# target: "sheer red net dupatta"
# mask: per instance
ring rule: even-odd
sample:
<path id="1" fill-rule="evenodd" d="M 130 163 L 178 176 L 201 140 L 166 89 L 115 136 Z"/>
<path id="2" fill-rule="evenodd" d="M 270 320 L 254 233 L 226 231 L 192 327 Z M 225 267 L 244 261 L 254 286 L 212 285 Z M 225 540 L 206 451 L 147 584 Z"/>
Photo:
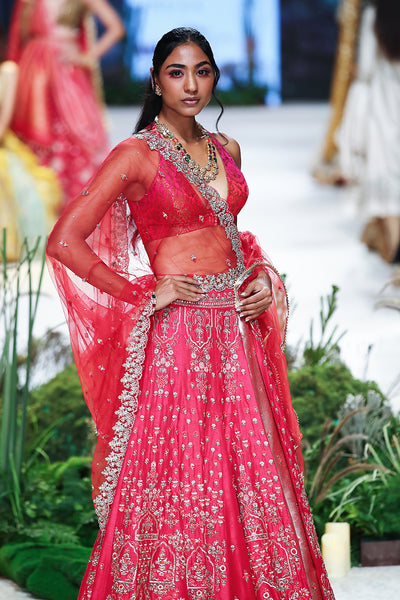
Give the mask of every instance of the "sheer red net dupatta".
<path id="1" fill-rule="evenodd" d="M 121 197 L 114 202 L 86 242 L 90 247 L 107 266 L 130 281 L 129 287 L 134 303 L 124 302 L 82 280 L 56 259 L 46 256 L 49 269 L 61 299 L 69 330 L 72 349 L 85 400 L 93 417 L 98 437 L 93 459 L 92 483 L 94 503 L 101 528 L 105 526 L 116 483 L 137 408 L 137 394 L 152 309 L 151 296 L 155 286 L 154 276 L 145 261 L 140 239 L 137 235 L 125 198 Z"/>
<path id="2" fill-rule="evenodd" d="M 273 305 L 259 317 L 258 321 L 262 336 L 264 349 L 270 366 L 274 373 L 278 393 L 291 434 L 294 440 L 299 464 L 303 470 L 303 460 L 300 445 L 302 436 L 296 414 L 292 404 L 287 374 L 287 365 L 284 351 L 289 310 L 287 294 L 283 281 L 268 257 L 263 251 L 254 235 L 249 232 L 241 232 L 240 241 L 246 270 L 238 282 L 239 289 L 246 281 L 246 283 L 262 269 L 267 272 L 271 279 L 273 291 Z"/>

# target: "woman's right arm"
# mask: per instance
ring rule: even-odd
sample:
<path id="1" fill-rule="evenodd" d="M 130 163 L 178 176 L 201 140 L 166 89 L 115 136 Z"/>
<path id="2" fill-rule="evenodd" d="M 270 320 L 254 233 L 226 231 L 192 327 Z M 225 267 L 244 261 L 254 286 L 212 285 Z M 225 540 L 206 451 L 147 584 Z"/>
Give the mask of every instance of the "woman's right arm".
<path id="1" fill-rule="evenodd" d="M 140 153 L 128 140 L 118 145 L 109 155 L 93 178 L 79 196 L 68 205 L 49 236 L 47 247 L 47 254 L 59 261 L 80 277 L 101 290 L 113 296 L 128 301 L 129 291 L 134 287 L 127 280 L 107 266 L 89 246 L 86 241 L 95 228 L 101 225 L 102 218 L 120 194 L 124 193 L 129 184 L 134 181 L 140 185 L 140 174 L 137 163 L 137 157 Z"/>
<path id="2" fill-rule="evenodd" d="M 140 153 L 137 141 L 133 143 L 128 140 L 122 143 L 113 150 L 85 190 L 65 210 L 53 230 L 48 240 L 47 254 L 59 261 L 84 280 L 103 291 L 121 300 L 134 304 L 137 299 L 135 285 L 108 267 L 89 246 L 86 241 L 118 196 L 125 191 L 129 184 L 133 182 L 143 186 L 143 194 L 152 178 L 148 175 L 146 184 L 143 173 L 149 157 Z M 194 278 L 183 275 L 166 275 L 154 283 L 156 298 L 156 310 L 162 309 L 175 300 L 197 301 L 203 297 L 202 290 Z"/>

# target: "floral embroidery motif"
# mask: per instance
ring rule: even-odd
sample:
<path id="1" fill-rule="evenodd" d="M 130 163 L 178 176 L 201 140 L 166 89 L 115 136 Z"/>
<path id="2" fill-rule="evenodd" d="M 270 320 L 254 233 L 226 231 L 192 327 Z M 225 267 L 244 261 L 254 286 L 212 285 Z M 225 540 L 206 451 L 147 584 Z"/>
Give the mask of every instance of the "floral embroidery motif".
<path id="1" fill-rule="evenodd" d="M 118 419 L 113 428 L 115 434 L 109 445 L 110 452 L 106 459 L 107 465 L 103 472 L 104 482 L 99 489 L 99 493 L 94 500 L 94 505 L 98 517 L 100 529 L 104 529 L 108 518 L 109 509 L 112 503 L 119 474 L 125 454 L 127 445 L 134 421 L 138 406 L 139 381 L 141 377 L 145 355 L 145 350 L 150 323 L 149 317 L 153 311 L 151 301 L 146 307 L 130 335 L 130 342 L 127 349 L 127 359 L 124 365 L 125 373 L 121 381 L 123 385 L 123 390 L 119 397 L 121 404 L 117 412 Z"/>
<path id="2" fill-rule="evenodd" d="M 314 534 L 311 538 L 310 551 L 318 574 L 309 584 L 285 493 L 286 483 L 282 482 L 270 443 L 273 427 L 279 429 L 287 454 L 279 459 L 285 460 L 305 522 L 313 523 L 304 492 L 302 476 L 293 455 L 293 442 L 285 429 L 271 370 L 265 363 L 263 384 L 268 393 L 275 420 L 265 428 L 250 382 L 251 370 L 245 358 L 234 305 L 234 294 L 230 291 L 211 295 L 196 306 L 174 303 L 154 315 L 148 344 L 149 350 L 144 366 L 140 404 L 132 429 L 120 477 L 121 485 L 105 550 L 112 544 L 112 564 L 105 578 L 109 582 L 108 600 L 148 599 L 153 600 L 227 600 L 247 598 L 292 600 L 333 599 Z M 94 578 L 90 575 L 82 599 L 89 600 Z M 261 347 L 260 336 L 254 335 L 254 341 Z"/>

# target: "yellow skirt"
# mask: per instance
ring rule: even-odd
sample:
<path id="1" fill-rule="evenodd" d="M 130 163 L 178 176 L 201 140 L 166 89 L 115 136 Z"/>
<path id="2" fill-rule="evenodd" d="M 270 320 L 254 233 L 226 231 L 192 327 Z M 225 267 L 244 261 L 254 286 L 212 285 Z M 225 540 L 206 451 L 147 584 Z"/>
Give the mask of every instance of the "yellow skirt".
<path id="1" fill-rule="evenodd" d="M 6 256 L 8 261 L 17 261 L 20 257 L 23 240 L 27 238 L 32 243 L 40 236 L 44 242 L 49 232 L 57 219 L 59 209 L 61 205 L 62 193 L 55 173 L 50 169 L 39 164 L 35 154 L 10 131 L 6 131 L 0 146 L 0 225 L 1 239 L 3 239 L 2 230 L 6 229 Z"/>

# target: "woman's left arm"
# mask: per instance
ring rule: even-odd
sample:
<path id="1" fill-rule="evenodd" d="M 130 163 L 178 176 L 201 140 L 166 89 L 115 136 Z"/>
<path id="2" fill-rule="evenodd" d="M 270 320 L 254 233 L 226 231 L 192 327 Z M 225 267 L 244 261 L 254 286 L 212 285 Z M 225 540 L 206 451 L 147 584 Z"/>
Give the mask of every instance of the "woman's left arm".
<path id="1" fill-rule="evenodd" d="M 77 57 L 67 57 L 73 62 L 87 68 L 93 68 L 97 61 L 120 40 L 125 36 L 125 29 L 123 23 L 115 9 L 105 0 L 82 0 L 87 7 L 101 22 L 105 28 L 104 32 L 86 53 L 81 54 Z"/>

